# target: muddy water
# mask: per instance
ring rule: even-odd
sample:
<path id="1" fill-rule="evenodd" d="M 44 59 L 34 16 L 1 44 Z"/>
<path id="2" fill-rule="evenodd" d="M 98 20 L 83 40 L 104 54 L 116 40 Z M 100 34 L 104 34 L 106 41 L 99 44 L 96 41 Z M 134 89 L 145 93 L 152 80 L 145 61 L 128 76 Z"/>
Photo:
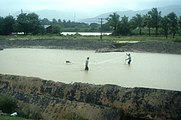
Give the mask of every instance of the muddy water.
<path id="1" fill-rule="evenodd" d="M 0 74 L 7 74 L 22 75 L 29 76 L 40 77 L 44 79 L 58 81 L 67 83 L 76 82 L 80 82 L 96 84 L 115 84 L 120 86 L 129 87 L 142 87 L 157 88 L 164 89 L 177 90 L 181 91 L 181 68 L 180 70 L 181 62 L 181 55 L 162 54 L 148 53 L 131 53 L 132 59 L 131 65 L 127 65 L 125 61 L 126 56 L 124 52 L 100 53 L 96 53 L 93 51 L 67 50 L 45 49 L 6 49 L 0 52 Z M 89 64 L 90 71 L 84 71 L 84 66 L 86 59 L 89 55 L 90 59 Z M 64 62 L 68 59 L 71 63 L 67 64 Z"/>

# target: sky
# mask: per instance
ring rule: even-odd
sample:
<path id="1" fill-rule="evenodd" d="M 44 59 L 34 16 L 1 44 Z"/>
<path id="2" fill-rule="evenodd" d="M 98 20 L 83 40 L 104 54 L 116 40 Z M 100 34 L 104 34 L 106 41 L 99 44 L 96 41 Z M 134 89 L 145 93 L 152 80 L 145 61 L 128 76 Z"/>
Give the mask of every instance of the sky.
<path id="1" fill-rule="evenodd" d="M 0 0 L 0 10 L 7 11 L 5 12 L 11 13 L 16 11 L 20 11 L 21 9 L 30 11 L 45 10 L 55 10 L 73 12 L 80 11 L 85 13 L 87 14 L 94 15 L 103 13 L 108 12 L 120 11 L 127 10 L 137 10 L 150 9 L 154 7 L 160 7 L 172 5 L 181 5 L 181 0 Z"/>

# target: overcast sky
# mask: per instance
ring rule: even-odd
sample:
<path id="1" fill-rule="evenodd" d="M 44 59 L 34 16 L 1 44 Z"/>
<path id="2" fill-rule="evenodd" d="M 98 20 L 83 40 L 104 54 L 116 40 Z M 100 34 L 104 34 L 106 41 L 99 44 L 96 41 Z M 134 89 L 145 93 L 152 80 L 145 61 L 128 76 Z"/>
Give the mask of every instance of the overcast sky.
<path id="1" fill-rule="evenodd" d="M 171 5 L 181 5 L 181 0 L 0 0 L 0 9 L 3 10 L 4 10 L 10 13 L 17 11 L 20 11 L 21 9 L 25 10 L 34 11 L 47 9 L 50 10 L 71 11 L 69 12 L 83 11 L 84 13 L 93 14 L 98 14 L 106 12 L 110 12 L 126 10 L 135 10 L 150 9 L 154 7 L 159 7 Z"/>

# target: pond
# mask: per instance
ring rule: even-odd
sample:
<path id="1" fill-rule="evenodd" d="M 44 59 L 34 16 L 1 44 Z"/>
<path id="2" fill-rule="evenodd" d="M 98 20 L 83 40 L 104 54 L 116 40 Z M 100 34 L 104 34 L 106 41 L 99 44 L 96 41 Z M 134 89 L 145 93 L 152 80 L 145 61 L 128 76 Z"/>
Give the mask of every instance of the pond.
<path id="1" fill-rule="evenodd" d="M 73 50 L 51 49 L 42 49 L 20 48 L 15 49 L 5 49 L 2 51 L 0 51 L 0 74 L 8 74 L 28 76 L 39 77 L 43 79 L 57 81 L 66 83 L 79 82 L 95 84 L 113 84 L 125 87 L 143 87 L 164 89 L 175 90 L 181 91 L 181 68 L 180 70 L 181 62 L 181 55 L 167 54 L 145 53 L 131 53 L 132 60 L 131 65 L 126 64 L 125 60 L 126 56 L 125 52 L 96 53 L 93 51 Z M 90 71 L 84 71 L 85 62 L 87 57 L 90 57 L 89 64 Z M 65 63 L 68 59 L 71 63 Z"/>
<path id="2" fill-rule="evenodd" d="M 72 35 L 79 34 L 83 36 L 99 36 L 102 34 L 99 32 L 63 32 L 60 34 L 65 35 Z M 111 32 L 103 32 L 102 35 L 111 35 Z"/>

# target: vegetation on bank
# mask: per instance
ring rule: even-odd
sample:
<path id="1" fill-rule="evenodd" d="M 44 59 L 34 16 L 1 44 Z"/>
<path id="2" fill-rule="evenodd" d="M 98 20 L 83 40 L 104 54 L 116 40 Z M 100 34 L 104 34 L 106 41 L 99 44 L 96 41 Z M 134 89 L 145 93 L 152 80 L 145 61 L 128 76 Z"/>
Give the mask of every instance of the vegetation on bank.
<path id="1" fill-rule="evenodd" d="M 0 115 L 0 120 L 34 120 L 32 119 L 28 119 L 21 117 L 16 117 L 12 116 L 14 117 L 8 116 L 6 116 Z M 64 120 L 87 120 L 83 118 L 78 116 L 67 116 L 64 118 L 61 119 Z"/>
<path id="2" fill-rule="evenodd" d="M 181 34 L 181 16 L 178 17 L 175 13 L 171 11 L 168 15 L 164 16 L 161 16 L 161 11 L 158 11 L 157 8 L 153 8 L 153 9 L 149 11 L 146 15 L 137 14 L 129 20 L 129 18 L 125 16 L 120 19 L 120 16 L 116 13 L 111 14 L 108 19 L 108 23 L 110 27 L 111 26 L 113 30 L 113 35 L 131 35 L 135 34 L 140 35 L 145 35 L 145 32 L 141 32 L 146 29 L 147 35 L 151 36 L 152 35 L 152 31 L 154 28 L 154 34 L 156 37 L 160 35 L 165 36 L 167 39 L 168 35 L 170 35 L 174 38 L 176 34 Z M 136 30 L 139 32 L 134 32 Z"/>
<path id="3" fill-rule="evenodd" d="M 0 40 L 63 40 L 61 39 L 66 40 L 87 40 L 100 41 L 100 36 L 89 36 L 73 35 L 68 35 L 64 36 L 63 34 L 63 36 L 57 35 L 7 35 L 9 36 L 5 35 L 0 35 Z M 181 36 L 175 36 L 175 38 L 172 38 L 171 34 L 167 39 L 163 36 L 151 36 L 141 35 L 143 36 L 137 35 L 133 35 L 135 36 L 104 36 L 103 35 L 102 40 L 106 41 L 115 42 L 134 41 L 166 41 L 181 42 Z"/>
<path id="4" fill-rule="evenodd" d="M 161 11 L 158 11 L 157 8 L 152 8 L 148 13 L 144 15 L 138 14 L 131 18 L 129 18 L 125 16 L 120 19 L 120 16 L 116 13 L 111 14 L 106 20 L 104 24 L 93 23 L 89 24 L 76 22 L 68 20 L 68 21 L 58 19 L 57 21 L 56 19 L 48 20 L 47 18 L 41 19 L 39 17 L 36 13 L 30 13 L 28 14 L 23 12 L 20 14 L 15 18 L 14 17 L 10 15 L 5 17 L 0 17 L 0 35 L 9 35 L 13 33 L 16 34 L 35 35 L 60 34 L 60 32 L 67 32 L 65 31 L 72 32 L 98 32 L 102 31 L 103 32 L 107 31 L 112 32 L 112 35 L 120 36 L 118 35 L 127 36 L 138 35 L 143 36 L 147 35 L 148 36 L 164 36 L 167 38 L 170 34 L 173 38 L 177 35 L 181 35 L 181 16 L 177 16 L 174 12 L 171 11 L 168 15 L 164 16 L 161 16 Z"/>
<path id="5" fill-rule="evenodd" d="M 37 113 L 36 115 L 37 107 L 31 105 L 25 104 L 23 104 L 24 108 L 25 109 L 20 110 L 17 103 L 18 103 L 17 99 L 14 98 L 9 96 L 1 95 L 0 96 L 0 120 L 27 120 L 40 119 L 38 118 L 37 117 Z M 63 120 L 85 120 L 85 119 L 79 116 L 75 115 L 69 115 L 65 116 Z M 16 111 L 18 111 L 18 115 L 16 116 L 10 116 L 11 112 L 12 113 Z"/>
<path id="6" fill-rule="evenodd" d="M 9 96 L 0 95 L 0 111 L 3 113 L 0 113 L 0 120 L 27 120 L 27 119 L 20 117 L 10 116 L 10 114 L 16 111 L 18 107 L 17 102 L 17 100 L 16 99 Z"/>
<path id="7" fill-rule="evenodd" d="M 14 117 L 8 116 L 6 116 L 0 115 L 0 120 L 31 120 L 29 119 L 28 119 L 20 117 L 16 117 L 12 116 Z"/>
<path id="8" fill-rule="evenodd" d="M 16 111 L 17 107 L 17 100 L 11 97 L 7 96 L 0 95 L 0 110 L 4 113 L 6 113 L 11 114 L 11 113 Z"/>

